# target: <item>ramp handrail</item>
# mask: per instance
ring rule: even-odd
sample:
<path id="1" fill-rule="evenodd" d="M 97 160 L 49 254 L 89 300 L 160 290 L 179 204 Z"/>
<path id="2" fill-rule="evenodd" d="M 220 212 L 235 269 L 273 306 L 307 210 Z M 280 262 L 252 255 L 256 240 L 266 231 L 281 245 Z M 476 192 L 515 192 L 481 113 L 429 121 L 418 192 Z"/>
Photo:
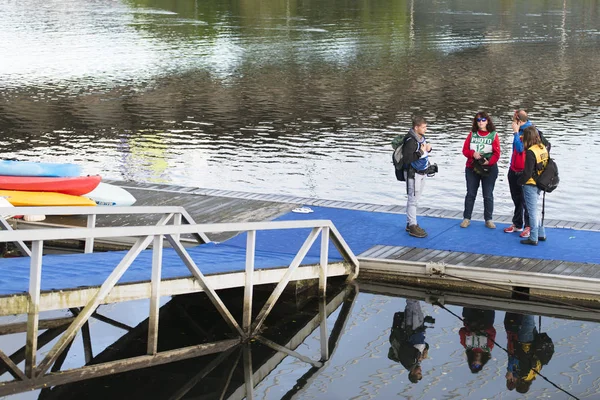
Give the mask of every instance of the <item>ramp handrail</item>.
<path id="1" fill-rule="evenodd" d="M 166 225 L 174 215 L 188 216 L 183 208 L 151 207 L 128 207 L 125 211 L 130 214 L 152 211 L 163 214 L 157 224 L 152 226 L 96 227 L 88 221 L 88 228 L 50 228 L 0 231 L 0 242 L 31 241 L 26 348 L 25 369 L 22 373 L 15 365 L 10 365 L 12 372 L 22 380 L 32 379 L 43 376 L 69 345 L 77 333 L 103 302 L 139 254 L 152 243 L 152 263 L 148 341 L 147 354 L 157 356 L 159 306 L 164 238 L 169 242 L 197 282 L 227 323 L 244 340 L 259 334 L 262 325 L 278 299 L 320 234 L 321 238 L 320 259 L 318 271 L 319 291 L 321 297 L 325 297 L 328 272 L 329 246 L 330 239 L 351 268 L 348 279 L 352 280 L 357 276 L 359 264 L 357 259 L 332 222 L 328 220 L 284 221 L 174 225 Z M 47 353 L 44 359 L 36 366 L 37 344 L 39 328 L 39 318 L 44 240 L 88 239 L 134 236 L 136 241 L 59 339 Z M 244 306 L 241 327 L 180 241 L 180 234 L 194 234 L 206 237 L 205 232 L 229 232 L 247 231 L 245 270 Z M 310 229 L 308 236 L 271 294 L 256 317 L 252 319 L 252 300 L 256 237 L 257 230 L 279 230 L 283 229 Z M 67 210 L 67 207 L 35 208 L 0 208 L 0 213 L 13 212 L 39 214 L 62 215 L 66 212 L 74 214 L 82 213 L 93 216 L 104 212 L 117 213 L 122 212 L 111 207 L 103 211 L 103 207 Z"/>
<path id="2" fill-rule="evenodd" d="M 96 217 L 99 215 L 124 215 L 157 214 L 170 215 L 173 219 L 175 225 L 181 225 L 182 222 L 188 224 L 195 224 L 195 222 L 189 213 L 182 206 L 160 206 L 110 207 L 106 206 L 90 207 L 77 207 L 73 206 L 69 207 L 56 206 L 54 207 L 0 207 L 0 227 L 7 231 L 14 231 L 4 216 L 11 215 L 58 215 L 62 216 L 73 215 L 83 215 L 87 216 L 87 228 L 95 228 L 96 224 Z M 31 251 L 22 241 L 31 239 L 22 239 L 14 238 L 10 242 L 15 242 L 22 252 L 27 255 L 31 256 Z M 89 253 L 93 252 L 94 240 L 94 236 L 81 236 L 78 238 L 85 238 L 85 253 Z M 211 240 L 203 233 L 192 233 L 198 243 L 206 243 Z"/>

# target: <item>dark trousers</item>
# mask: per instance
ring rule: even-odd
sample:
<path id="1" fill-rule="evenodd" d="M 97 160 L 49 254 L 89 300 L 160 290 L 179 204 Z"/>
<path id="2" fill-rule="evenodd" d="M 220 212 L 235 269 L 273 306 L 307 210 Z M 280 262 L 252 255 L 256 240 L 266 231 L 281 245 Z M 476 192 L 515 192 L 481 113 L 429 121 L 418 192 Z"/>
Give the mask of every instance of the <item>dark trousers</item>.
<path id="1" fill-rule="evenodd" d="M 475 201 L 480 184 L 481 182 L 484 202 L 484 219 L 487 221 L 492 220 L 494 205 L 493 192 L 496 180 L 498 176 L 498 167 L 495 163 L 490 169 L 490 172 L 488 176 L 484 177 L 478 174 L 471 168 L 465 168 L 467 192 L 465 199 L 463 218 L 467 219 L 471 219 Z"/>
<path id="2" fill-rule="evenodd" d="M 524 196 L 522 186 L 517 183 L 523 172 L 516 172 L 509 168 L 508 179 L 511 196 L 515 207 L 512 220 L 512 224 L 518 228 L 530 227 L 529 214 L 525 204 Z"/>

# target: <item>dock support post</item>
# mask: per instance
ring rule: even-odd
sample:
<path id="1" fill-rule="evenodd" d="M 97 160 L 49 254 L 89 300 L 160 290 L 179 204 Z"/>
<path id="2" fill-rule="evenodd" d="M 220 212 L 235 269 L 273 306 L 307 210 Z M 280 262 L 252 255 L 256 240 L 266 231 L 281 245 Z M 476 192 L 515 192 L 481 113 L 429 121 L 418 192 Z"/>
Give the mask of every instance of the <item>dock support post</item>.
<path id="1" fill-rule="evenodd" d="M 256 239 L 256 231 L 252 230 L 247 232 L 246 258 L 245 273 L 245 284 L 244 295 L 243 314 L 242 329 L 249 338 L 251 334 L 253 292 L 253 281 L 255 257 Z"/>
<path id="2" fill-rule="evenodd" d="M 319 298 L 319 305 L 320 327 L 320 334 L 321 356 L 321 362 L 326 362 L 329 358 L 329 345 L 327 325 L 326 299 L 325 297 Z"/>
<path id="3" fill-rule="evenodd" d="M 251 354 L 251 344 L 247 343 L 243 345 L 243 357 L 244 373 L 246 392 L 246 400 L 253 400 L 254 396 L 253 389 L 254 385 L 253 380 L 252 357 Z"/>
<path id="4" fill-rule="evenodd" d="M 92 343 L 91 338 L 89 326 L 89 321 L 86 321 L 81 328 L 83 344 L 84 349 L 85 363 L 87 364 L 92 361 L 93 357 Z"/>
<path id="5" fill-rule="evenodd" d="M 37 348 L 39 320 L 39 307 L 40 301 L 42 261 L 43 247 L 43 241 L 32 241 L 30 269 L 28 321 L 27 325 L 26 346 L 25 371 L 25 375 L 30 378 L 35 378 L 35 369 Z"/>
<path id="6" fill-rule="evenodd" d="M 321 233 L 321 249 L 320 258 L 319 281 L 319 295 L 322 299 L 326 297 L 326 291 L 328 270 L 328 261 L 329 239 L 329 227 L 323 227 Z"/>
<path id="7" fill-rule="evenodd" d="M 87 253 L 93 253 L 94 245 L 94 239 L 93 237 L 89 237 L 85 239 L 85 245 L 84 252 Z M 96 214 L 91 214 L 87 216 L 87 228 L 94 228 L 96 224 Z"/>
<path id="8" fill-rule="evenodd" d="M 159 308 L 161 275 L 163 248 L 163 235 L 156 235 L 153 240 L 152 270 L 151 281 L 151 290 L 149 322 L 147 344 L 147 355 L 155 355 L 157 352 L 158 334 L 159 322 Z"/>
<path id="9" fill-rule="evenodd" d="M 173 219 L 173 224 L 177 226 L 181 226 L 182 222 L 182 214 L 180 213 L 175 213 Z M 180 239 L 180 234 L 176 234 L 172 235 L 175 240 L 179 241 Z"/>

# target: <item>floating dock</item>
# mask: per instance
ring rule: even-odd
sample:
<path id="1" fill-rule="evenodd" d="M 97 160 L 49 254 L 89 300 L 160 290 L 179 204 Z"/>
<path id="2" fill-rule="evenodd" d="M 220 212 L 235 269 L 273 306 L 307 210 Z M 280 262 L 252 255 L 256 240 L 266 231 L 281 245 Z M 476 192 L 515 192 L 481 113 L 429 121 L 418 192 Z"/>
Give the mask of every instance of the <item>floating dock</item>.
<path id="1" fill-rule="evenodd" d="M 419 210 L 419 223 L 430 235 L 424 239 L 410 237 L 405 231 L 405 207 L 309 199 L 287 196 L 212 190 L 166 185 L 111 182 L 127 189 L 138 199 L 135 207 L 80 207 L 18 208 L 18 214 L 45 214 L 50 217 L 42 223 L 2 220 L 1 242 L 14 242 L 28 257 L 0 259 L 0 315 L 28 314 L 28 323 L 3 329 L 28 332 L 23 355 L 9 356 L 0 351 L 0 357 L 15 380 L 0 386 L 0 393 L 8 393 L 83 379 L 91 373 L 102 375 L 224 351 L 259 335 L 262 323 L 289 282 L 308 280 L 318 282 L 320 297 L 326 297 L 327 278 L 343 276 L 350 281 L 358 277 L 364 282 L 416 282 L 423 285 L 456 286 L 500 289 L 525 288 L 531 291 L 551 292 L 557 295 L 597 300 L 600 290 L 600 228 L 598 224 L 552 220 L 546 220 L 548 240 L 536 247 L 520 245 L 518 234 L 505 234 L 501 229 L 511 221 L 509 217 L 495 219 L 499 229 L 491 230 L 475 219 L 468 229 L 459 228 L 460 212 L 429 209 Z M 60 372 L 60 361 L 79 330 L 83 332 L 101 304 L 150 298 L 147 354 L 143 356 Z M 240 338 L 161 352 L 157 348 L 159 297 L 205 291 L 224 320 Z M 242 323 L 233 317 L 219 296 L 219 289 L 244 287 Z M 64 326 L 59 340 L 37 364 L 38 341 L 43 345 L 39 331 L 50 326 Z M 255 285 L 275 284 L 272 294 L 257 315 L 252 314 L 252 293 Z M 79 242 L 84 254 L 45 254 L 44 243 Z M 79 309 L 70 321 L 41 320 L 40 312 L 62 309 Z M 97 252 L 110 247 L 128 250 Z M 26 362 L 23 371 L 17 366 L 22 359 Z M 327 361 L 328 353 L 324 349 L 322 359 Z"/>

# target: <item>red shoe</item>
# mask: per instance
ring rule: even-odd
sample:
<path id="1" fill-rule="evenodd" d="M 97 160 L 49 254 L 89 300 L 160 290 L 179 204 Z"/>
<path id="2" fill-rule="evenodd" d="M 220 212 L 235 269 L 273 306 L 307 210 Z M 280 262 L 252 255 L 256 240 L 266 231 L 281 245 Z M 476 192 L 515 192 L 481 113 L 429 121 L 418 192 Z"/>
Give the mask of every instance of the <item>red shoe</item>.
<path id="1" fill-rule="evenodd" d="M 520 228 L 515 227 L 517 226 L 512 225 L 504 229 L 505 234 L 506 233 L 520 232 L 524 229 Z"/>
<path id="2" fill-rule="evenodd" d="M 529 238 L 530 236 L 530 232 L 531 228 L 529 227 L 525 227 L 523 231 L 520 235 L 521 238 Z"/>

